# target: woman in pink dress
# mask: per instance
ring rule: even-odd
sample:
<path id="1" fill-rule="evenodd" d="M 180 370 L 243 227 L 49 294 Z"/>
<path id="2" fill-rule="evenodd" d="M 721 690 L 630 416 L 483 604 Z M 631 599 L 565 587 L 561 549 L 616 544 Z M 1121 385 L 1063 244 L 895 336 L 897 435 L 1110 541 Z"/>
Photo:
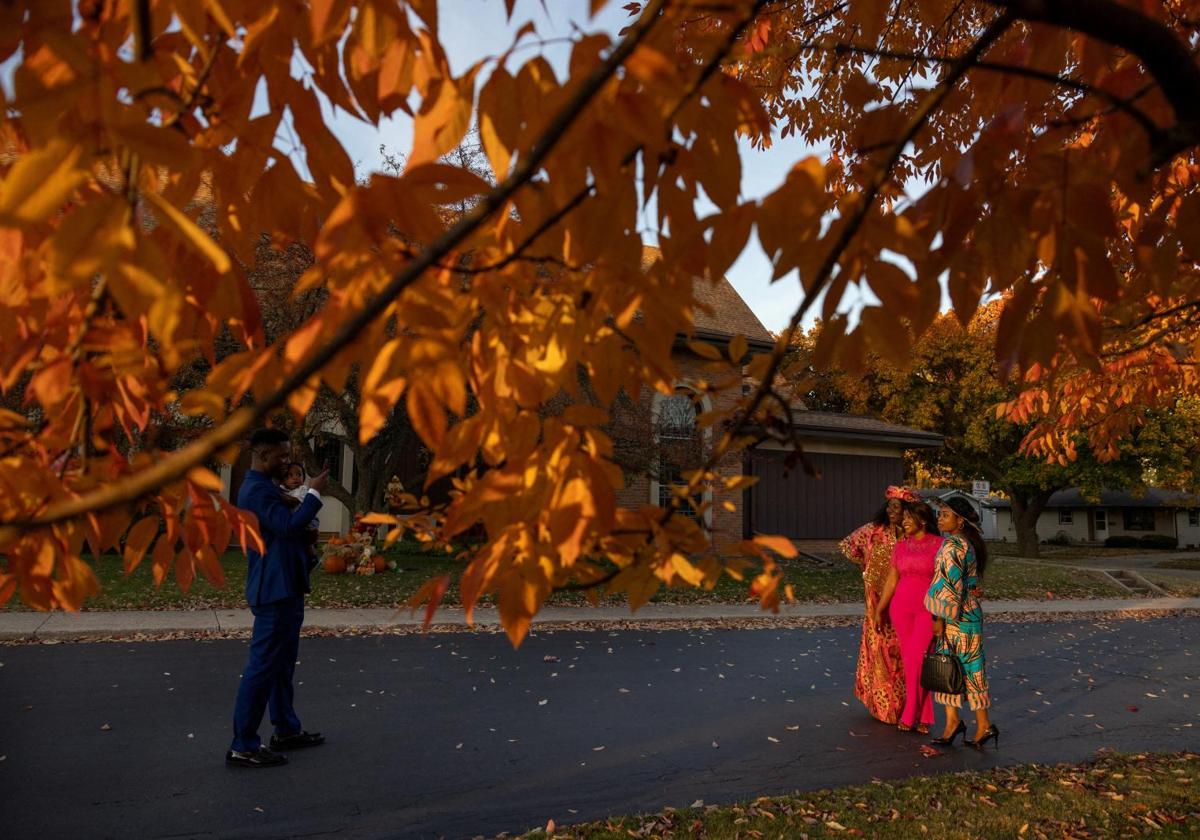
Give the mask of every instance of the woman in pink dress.
<path id="1" fill-rule="evenodd" d="M 933 699 L 930 692 L 920 686 L 920 676 L 924 655 L 933 636 L 933 621 L 923 602 L 935 573 L 935 558 L 942 543 L 934 513 L 928 505 L 914 497 L 903 502 L 902 527 L 905 535 L 897 542 L 893 551 L 891 568 L 875 610 L 874 619 L 877 625 L 883 625 L 885 609 L 899 639 L 905 681 L 905 701 L 898 725 L 901 730 L 928 733 L 933 720 Z"/>

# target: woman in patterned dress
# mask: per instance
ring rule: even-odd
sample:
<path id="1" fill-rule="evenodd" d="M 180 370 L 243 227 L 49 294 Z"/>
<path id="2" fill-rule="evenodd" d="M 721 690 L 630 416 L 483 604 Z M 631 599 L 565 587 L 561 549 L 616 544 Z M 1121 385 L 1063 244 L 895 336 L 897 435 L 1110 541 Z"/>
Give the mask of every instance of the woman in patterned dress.
<path id="1" fill-rule="evenodd" d="M 952 745 L 957 735 L 966 731 L 958 712 L 965 701 L 976 717 L 975 738 L 963 740 L 968 745 L 982 748 L 990 739 L 998 742 L 999 730 L 989 719 L 990 698 L 985 670 L 985 660 L 982 636 L 982 612 L 977 595 L 978 583 L 987 561 L 987 551 L 980 531 L 978 515 L 966 500 L 954 498 L 941 507 L 937 521 L 945 539 L 937 555 L 934 579 L 925 598 L 925 606 L 934 617 L 934 631 L 937 636 L 944 637 L 947 648 L 957 656 L 963 668 L 965 679 L 965 695 L 934 694 L 934 700 L 945 707 L 947 716 L 943 735 L 932 742 L 940 746 Z"/>
<path id="2" fill-rule="evenodd" d="M 884 723 L 897 724 L 905 701 L 904 673 L 898 638 L 890 623 L 876 627 L 872 617 L 890 568 L 893 549 L 899 536 L 902 511 L 901 499 L 904 493 L 912 493 L 903 488 L 888 487 L 885 504 L 871 521 L 856 530 L 840 543 L 840 550 L 851 561 L 863 567 L 865 611 L 855 678 L 855 695 L 865 706 L 871 715 Z"/>

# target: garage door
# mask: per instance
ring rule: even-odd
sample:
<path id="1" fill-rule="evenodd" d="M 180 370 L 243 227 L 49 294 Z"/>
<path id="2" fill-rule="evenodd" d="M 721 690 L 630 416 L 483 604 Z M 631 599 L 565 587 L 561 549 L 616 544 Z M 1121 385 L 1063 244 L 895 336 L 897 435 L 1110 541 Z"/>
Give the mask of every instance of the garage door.
<path id="1" fill-rule="evenodd" d="M 821 471 L 822 479 L 809 477 L 799 465 L 790 470 L 785 469 L 786 452 L 757 450 L 750 452 L 749 472 L 760 477 L 759 482 L 752 487 L 747 522 L 751 533 L 781 534 L 793 539 L 839 539 L 869 520 L 883 502 L 883 494 L 888 485 L 902 483 L 904 470 L 901 458 L 849 455 L 812 454 L 808 458 Z"/>

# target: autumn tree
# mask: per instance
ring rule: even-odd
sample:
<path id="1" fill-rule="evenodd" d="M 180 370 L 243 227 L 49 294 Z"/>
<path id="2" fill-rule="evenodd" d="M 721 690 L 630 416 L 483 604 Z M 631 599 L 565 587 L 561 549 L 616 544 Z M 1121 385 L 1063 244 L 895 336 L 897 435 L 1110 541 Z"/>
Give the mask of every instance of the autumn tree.
<path id="1" fill-rule="evenodd" d="M 1014 374 L 1002 372 L 995 358 L 996 328 L 1004 303 L 997 300 L 980 309 L 965 328 L 951 315 L 940 315 L 925 333 L 915 341 L 911 358 L 900 368 L 871 354 L 862 376 L 820 371 L 811 368 L 812 347 L 819 341 L 820 324 L 811 329 L 797 342 L 795 386 L 808 408 L 863 413 L 944 435 L 942 447 L 911 454 L 919 470 L 966 485 L 973 479 L 985 479 L 1011 500 L 1014 526 L 1022 556 L 1039 556 L 1039 536 L 1036 524 L 1053 492 L 1077 486 L 1087 495 L 1097 496 L 1101 489 L 1141 489 L 1148 478 L 1177 486 L 1194 487 L 1200 474 L 1194 471 L 1200 458 L 1200 428 L 1196 416 L 1154 411 L 1147 424 L 1121 440 L 1119 457 L 1102 461 L 1091 453 L 1085 439 L 1077 443 L 1077 457 L 1064 465 L 1022 452 L 1021 443 L 1030 428 L 997 416 L 997 407 L 1017 397 L 1023 386 Z"/>
<path id="2" fill-rule="evenodd" d="M 514 642 L 554 588 L 606 586 L 640 604 L 662 583 L 712 584 L 740 553 L 765 562 L 751 586 L 768 607 L 778 602 L 780 577 L 768 549 L 792 550 L 779 539 L 716 547 L 698 518 L 675 514 L 704 488 L 731 504 L 747 480 L 716 467 L 766 433 L 789 439 L 779 375 L 788 347 L 819 300 L 826 326 L 814 357 L 823 368 L 859 369 L 868 350 L 900 365 L 938 314 L 944 276 L 957 317 L 968 323 L 985 292 L 1009 295 L 996 333 L 997 360 L 1031 385 L 1007 409 L 1021 423 L 1048 419 L 1025 440 L 1032 452 L 1069 461 L 1081 428 L 1099 455 L 1118 457 L 1118 440 L 1146 418 L 1132 403 L 1195 393 L 1196 140 L 1200 137 L 1200 71 L 1192 54 L 1198 3 L 1101 0 L 842 0 L 660 0 L 632 5 L 629 26 L 615 39 L 581 24 L 559 73 L 528 26 L 495 54 L 452 74 L 434 0 L 207 0 L 20 0 L 0 5 L 0 59 L 14 66 L 0 130 L 0 390 L 20 389 L 20 408 L 0 414 L 0 600 L 18 594 L 37 608 L 77 607 L 96 585 L 83 553 L 122 544 L 130 568 L 149 554 L 157 579 L 220 575 L 216 556 L 233 531 L 253 543 L 255 524 L 219 498 L 210 459 L 232 459 L 247 431 L 283 409 L 303 418 L 324 386 L 336 395 L 360 371 L 359 441 L 370 441 L 400 402 L 432 455 L 430 478 L 459 473 L 451 500 L 404 521 L 440 541 L 477 528 L 486 539 L 465 560 L 459 587 L 468 608 L 489 591 Z M 700 393 L 734 392 L 727 410 L 701 417 L 714 445 L 669 505 L 628 510 L 614 503 L 621 477 L 605 427 L 616 394 L 674 393 L 673 341 L 692 326 L 695 278 L 722 276 L 756 233 L 778 277 L 797 278 L 806 293 L 773 352 L 748 362 L 758 388 L 741 394 L 742 353 L 712 359 Z M 264 235 L 275 249 L 305 242 L 315 257 L 294 291 L 321 290 L 323 306 L 285 336 L 270 343 L 245 271 Z M 402 174 L 375 173 L 364 184 L 323 117 L 323 104 L 375 125 L 387 118 L 411 120 L 414 139 Z M 832 155 L 798 161 L 762 201 L 740 193 L 741 149 L 767 146 L 775 134 L 798 135 Z M 204 418 L 204 434 L 180 449 L 159 448 L 154 424 L 170 411 Z M 492 181 L 440 159 L 477 125 Z M 862 286 L 882 301 L 851 322 L 839 308 L 846 291 Z M 662 254 L 643 272 L 640 213 L 648 215 Z M 177 391 L 172 378 L 200 357 L 208 365 L 202 386 Z M 215 235 L 203 229 L 195 197 L 210 194 Z M 575 399 L 583 371 L 601 405 Z M 559 415 L 541 408 L 564 392 L 574 404 Z M 245 348 L 218 359 L 221 336 Z M 446 580 L 425 589 L 434 603 Z"/>

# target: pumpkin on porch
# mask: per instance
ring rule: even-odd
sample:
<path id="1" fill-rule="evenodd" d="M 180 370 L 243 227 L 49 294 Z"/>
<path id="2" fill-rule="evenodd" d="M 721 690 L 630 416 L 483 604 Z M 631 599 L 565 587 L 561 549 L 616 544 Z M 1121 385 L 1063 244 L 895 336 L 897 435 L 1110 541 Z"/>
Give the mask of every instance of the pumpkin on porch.
<path id="1" fill-rule="evenodd" d="M 343 574 L 346 570 L 346 563 L 345 558 L 337 554 L 327 554 L 323 559 L 323 569 L 326 573 L 333 574 Z"/>

